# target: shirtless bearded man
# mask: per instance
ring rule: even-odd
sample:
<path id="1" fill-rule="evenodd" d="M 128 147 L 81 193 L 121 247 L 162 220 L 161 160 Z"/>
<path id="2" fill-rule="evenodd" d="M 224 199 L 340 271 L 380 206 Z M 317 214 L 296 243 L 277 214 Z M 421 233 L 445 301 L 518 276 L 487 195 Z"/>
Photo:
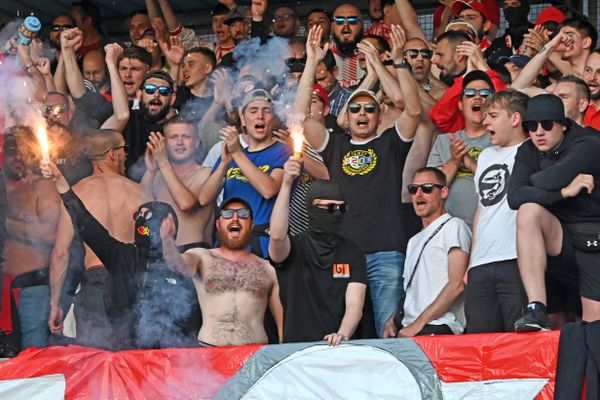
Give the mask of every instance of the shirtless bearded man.
<path id="1" fill-rule="evenodd" d="M 181 255 L 177 250 L 174 239 L 175 226 L 170 216 L 165 219 L 161 227 L 161 236 L 163 243 L 163 255 L 165 260 L 172 269 L 193 278 L 203 316 L 203 324 L 197 339 L 206 344 L 222 346 L 267 343 L 267 336 L 263 324 L 265 311 L 268 304 L 277 324 L 279 340 L 281 343 L 283 311 L 279 296 L 279 287 L 274 268 L 266 261 L 254 255 L 247 250 L 253 225 L 251 209 L 247 202 L 239 198 L 232 198 L 223 202 L 219 210 L 216 225 L 219 235 L 221 247 L 209 250 L 199 248 L 191 249 Z"/>

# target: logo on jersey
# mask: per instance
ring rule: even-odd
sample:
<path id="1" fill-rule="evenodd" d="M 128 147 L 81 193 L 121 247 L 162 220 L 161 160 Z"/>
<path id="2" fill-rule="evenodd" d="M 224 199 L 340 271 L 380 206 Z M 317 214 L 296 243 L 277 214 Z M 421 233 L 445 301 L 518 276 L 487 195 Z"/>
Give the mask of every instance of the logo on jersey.
<path id="1" fill-rule="evenodd" d="M 508 184 L 510 176 L 509 167 L 505 164 L 494 164 L 487 168 L 481 175 L 478 183 L 480 200 L 482 205 L 486 207 L 496 205 L 506 196 Z"/>
<path id="2" fill-rule="evenodd" d="M 333 278 L 350 278 L 350 264 L 333 264 Z"/>
<path id="3" fill-rule="evenodd" d="M 371 172 L 377 166 L 377 156 L 372 148 L 367 150 L 353 150 L 349 152 L 343 157 L 342 164 L 342 168 L 345 173 L 350 176 L 365 175 Z"/>
<path id="4" fill-rule="evenodd" d="M 457 172 L 456 176 L 457 178 L 462 177 L 473 177 L 475 173 L 471 171 L 462 164 L 461 164 Z M 473 147 L 468 149 L 469 156 L 470 156 L 475 163 L 477 163 L 480 153 L 481 155 L 482 149 L 475 147 Z"/>
<path id="5" fill-rule="evenodd" d="M 242 182 L 243 183 L 248 183 L 248 179 L 243 175 L 243 173 L 239 167 L 232 167 L 227 170 L 227 180 L 235 179 Z M 270 165 L 265 165 L 263 166 L 258 166 L 257 168 L 261 171 L 267 174 L 270 169 Z"/>

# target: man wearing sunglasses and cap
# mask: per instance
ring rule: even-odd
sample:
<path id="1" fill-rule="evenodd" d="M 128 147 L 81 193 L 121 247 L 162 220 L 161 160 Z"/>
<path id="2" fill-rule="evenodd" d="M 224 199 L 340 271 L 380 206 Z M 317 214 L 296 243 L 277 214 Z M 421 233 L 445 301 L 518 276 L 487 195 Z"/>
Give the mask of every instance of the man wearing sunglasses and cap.
<path id="1" fill-rule="evenodd" d="M 169 74 L 161 70 L 157 70 L 147 73 L 139 88 L 140 110 L 127 110 L 129 117 L 112 128 L 122 131 L 129 149 L 125 165 L 128 176 L 137 181 L 141 180 L 144 170 L 143 159 L 146 149 L 147 142 L 151 132 L 163 132 L 163 123 L 174 114 L 173 106 L 177 97 L 174 91 L 174 82 Z M 116 100 L 117 93 L 113 93 L 113 105 Z M 135 164 L 139 164 L 139 168 L 129 168 Z M 126 95 L 119 92 L 120 97 Z M 117 117 L 115 113 L 111 118 Z M 123 99 L 127 105 L 127 99 Z"/>
<path id="2" fill-rule="evenodd" d="M 145 202 L 126 218 L 134 243 L 123 242 L 113 236 L 87 208 L 78 196 L 71 188 L 55 165 L 50 162 L 41 164 L 42 175 L 54 183 L 62 198 L 66 212 L 73 221 L 79 236 L 103 265 L 110 287 L 106 293 L 86 293 L 87 297 L 96 294 L 99 298 L 87 300 L 89 304 L 94 302 L 101 303 L 105 310 L 108 324 L 113 328 L 110 336 L 102 336 L 109 331 L 107 326 L 90 324 L 87 328 L 97 329 L 95 341 L 86 345 L 116 350 L 132 348 L 163 348 L 196 346 L 196 336 L 199 328 L 197 299 L 192 281 L 168 268 L 163 258 L 160 228 L 163 219 L 170 217 L 177 231 L 177 217 L 172 207 L 166 203 L 155 201 Z"/>
<path id="3" fill-rule="evenodd" d="M 162 242 L 162 253 L 167 264 L 175 271 L 193 279 L 202 311 L 203 323 L 198 336 L 198 341 L 205 345 L 227 346 L 248 344 L 267 343 L 268 339 L 264 326 L 265 311 L 268 305 L 276 323 L 279 343 L 282 338 L 282 327 L 283 311 L 279 295 L 279 286 L 274 268 L 266 261 L 249 252 L 248 247 L 254 224 L 253 219 L 253 211 L 246 200 L 236 197 L 231 197 L 222 202 L 217 214 L 216 226 L 221 246 L 214 249 L 193 248 L 180 255 L 175 243 L 176 225 L 172 216 L 168 216 L 162 223 L 160 230 Z"/>
<path id="4" fill-rule="evenodd" d="M 513 175 L 509 184 L 508 198 L 510 207 L 517 210 L 517 247 L 519 268 L 529 303 L 522 316 L 515 323 L 515 330 L 520 333 L 548 328 L 547 307 L 552 300 L 552 292 L 548 297 L 544 279 L 545 273 L 558 278 L 572 290 L 572 282 L 580 281 L 574 288 L 580 294 L 584 321 L 600 320 L 600 214 L 599 189 L 595 184 L 600 177 L 600 165 L 597 161 L 597 155 L 600 151 L 600 140 L 596 135 L 588 133 L 573 121 L 565 118 L 563 102 L 555 95 L 543 94 L 530 99 L 523 125 L 532 138 L 520 146 L 516 155 Z"/>
<path id="5" fill-rule="evenodd" d="M 421 110 L 420 102 L 408 101 L 392 127 L 377 136 L 377 130 L 381 120 L 381 110 L 376 95 L 368 90 L 358 89 L 349 98 L 347 104 L 348 135 L 330 135 L 321 121 L 310 119 L 304 123 L 304 133 L 311 146 L 321 153 L 332 179 L 337 180 L 345 200 L 352 205 L 341 227 L 341 235 L 357 243 L 367 255 L 367 269 L 375 316 L 377 334 L 381 336 L 384 323 L 393 312 L 402 290 L 402 274 L 405 246 L 411 232 L 406 232 L 406 218 L 401 200 L 402 176 L 406 158 L 419 123 Z M 394 59 L 396 75 L 405 99 L 418 99 L 417 85 L 413 78 L 409 67 L 400 54 Z M 316 38 L 307 42 L 307 63 L 299 86 L 313 81 L 317 64 L 325 54 L 325 49 L 320 47 L 320 41 Z M 381 218 L 381 210 L 386 212 L 386 218 Z"/>
<path id="6" fill-rule="evenodd" d="M 471 241 L 471 232 L 463 221 L 446 212 L 444 205 L 448 195 L 445 175 L 436 168 L 425 167 L 416 171 L 408 190 L 412 198 L 412 205 L 417 215 L 421 218 L 424 229 L 410 239 L 407 246 L 404 274 L 404 283 L 405 295 L 400 296 L 396 311 L 387 321 L 385 325 L 384 337 L 411 337 L 416 335 L 461 334 L 465 327 L 464 305 L 461 295 L 464 290 L 463 278 L 468 264 Z"/>
<path id="7" fill-rule="evenodd" d="M 450 190 L 446 204 L 446 208 L 451 215 L 461 218 L 470 226 L 472 225 L 478 202 L 473 179 L 478 157 L 482 150 L 490 146 L 490 139 L 483 123 L 485 116 L 483 106 L 486 98 L 494 92 L 494 87 L 489 77 L 485 72 L 478 70 L 467 73 L 462 81 L 462 91 L 458 109 L 463 113 L 465 128 L 452 134 L 439 135 L 432 148 L 427 161 L 427 166 L 439 168 L 445 173 Z"/>

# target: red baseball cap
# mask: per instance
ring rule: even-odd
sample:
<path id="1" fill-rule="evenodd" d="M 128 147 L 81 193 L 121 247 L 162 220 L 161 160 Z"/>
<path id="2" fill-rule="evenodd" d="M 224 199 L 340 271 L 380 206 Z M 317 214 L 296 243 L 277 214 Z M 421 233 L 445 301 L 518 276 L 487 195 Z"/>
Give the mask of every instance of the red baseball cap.
<path id="1" fill-rule="evenodd" d="M 485 5 L 481 2 L 477 0 L 455 0 L 452 4 L 452 10 L 454 14 L 458 16 L 465 8 L 470 8 L 475 10 L 481 13 L 486 19 L 491 21 L 490 14 L 488 10 Z"/>
<path id="2" fill-rule="evenodd" d="M 548 7 L 543 10 L 539 15 L 534 25 L 541 25 L 545 23 L 545 22 L 554 21 L 560 24 L 564 21 L 565 17 L 564 13 L 556 7 Z"/>
<path id="3" fill-rule="evenodd" d="M 327 93 L 323 87 L 319 84 L 318 83 L 314 83 L 312 87 L 312 94 L 318 96 L 323 102 L 325 106 L 329 106 L 329 98 Z"/>

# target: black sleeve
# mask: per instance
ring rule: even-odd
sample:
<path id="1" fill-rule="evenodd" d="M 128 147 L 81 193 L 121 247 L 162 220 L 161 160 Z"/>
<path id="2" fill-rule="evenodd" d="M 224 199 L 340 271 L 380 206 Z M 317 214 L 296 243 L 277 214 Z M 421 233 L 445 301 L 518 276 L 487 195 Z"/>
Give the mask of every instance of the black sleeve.
<path id="1" fill-rule="evenodd" d="M 61 195 L 64 205 L 72 220 L 74 228 L 82 239 L 92 250 L 96 254 L 107 269 L 111 270 L 119 259 L 127 257 L 136 252 L 134 245 L 123 243 L 111 237 L 107 230 L 100 224 L 88 210 L 76 194 L 71 189 L 69 191 Z"/>
<path id="2" fill-rule="evenodd" d="M 96 92 L 93 92 L 86 90 L 83 96 L 78 99 L 72 99 L 77 107 L 77 112 L 82 112 L 87 117 L 99 122 L 100 125 L 106 121 L 113 113 L 112 103 L 108 101 L 105 97 Z"/>
<path id="3" fill-rule="evenodd" d="M 518 149 L 515 159 L 512 176 L 510 178 L 508 189 L 508 203 L 511 209 L 517 210 L 522 204 L 529 203 L 536 203 L 545 206 L 551 205 L 556 202 L 562 200 L 560 190 L 556 191 L 551 191 L 542 189 L 535 187 L 531 184 L 530 177 L 540 169 L 537 166 L 537 158 L 535 153 L 529 150 L 530 143 L 526 142 Z"/>
<path id="4" fill-rule="evenodd" d="M 263 21 L 258 22 L 254 21 L 251 22 L 251 30 L 250 34 L 251 38 L 255 37 L 259 37 L 261 41 L 261 45 L 262 44 L 266 43 L 269 38 L 269 34 L 266 29 L 266 26 L 264 18 Z M 265 15 L 263 18 L 267 17 Z"/>
<path id="5" fill-rule="evenodd" d="M 531 177 L 531 182 L 535 187 L 546 190 L 560 190 L 570 184 L 580 173 L 598 175 L 600 165 L 597 161 L 596 157 L 600 152 L 600 140 L 595 137 L 588 136 L 577 139 L 571 148 L 569 148 L 564 157 L 559 160 L 556 164 L 535 173 Z M 580 134 L 575 131 L 570 134 Z"/>

